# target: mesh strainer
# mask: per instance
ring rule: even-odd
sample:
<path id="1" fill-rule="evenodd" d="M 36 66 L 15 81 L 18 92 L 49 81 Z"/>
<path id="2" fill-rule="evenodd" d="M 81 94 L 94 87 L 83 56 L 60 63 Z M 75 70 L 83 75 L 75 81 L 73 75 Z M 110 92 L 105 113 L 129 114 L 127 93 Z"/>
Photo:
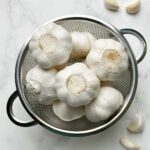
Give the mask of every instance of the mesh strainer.
<path id="1" fill-rule="evenodd" d="M 130 29 L 126 29 L 118 30 L 111 25 L 99 19 L 92 17 L 80 15 L 75 16 L 67 16 L 63 17 L 50 21 L 60 25 L 67 29 L 69 32 L 76 31 L 83 31 L 90 32 L 96 36 L 94 37 L 101 38 L 111 38 L 120 41 L 125 47 L 129 57 L 130 63 L 129 67 L 129 71 L 123 74 L 121 78 L 116 81 L 111 83 L 111 85 L 120 91 L 123 95 L 125 100 L 123 106 L 109 119 L 102 123 L 92 123 L 88 121 L 85 117 L 69 122 L 65 122 L 59 119 L 54 113 L 51 106 L 47 106 L 39 104 L 37 100 L 33 98 L 25 88 L 25 77 L 28 71 L 36 65 L 36 62 L 32 58 L 29 50 L 28 49 L 28 43 L 32 37 L 30 36 L 22 48 L 18 57 L 16 65 L 15 78 L 17 91 L 14 92 L 10 97 L 7 104 L 7 112 L 10 119 L 16 124 L 20 126 L 26 127 L 34 125 L 37 123 L 45 127 L 50 130 L 64 135 L 79 136 L 89 135 L 95 133 L 102 131 L 107 128 L 114 124 L 118 120 L 119 120 L 126 111 L 130 105 L 135 95 L 138 79 L 137 65 L 144 57 L 146 53 L 146 44 L 145 40 L 141 34 L 134 30 Z M 15 117 L 13 113 L 12 108 L 13 103 L 18 95 L 24 107 L 33 119 L 33 121 L 21 121 Z M 123 34 L 131 34 L 137 37 L 141 43 L 143 50 L 140 56 L 136 60 L 129 45 Z"/>

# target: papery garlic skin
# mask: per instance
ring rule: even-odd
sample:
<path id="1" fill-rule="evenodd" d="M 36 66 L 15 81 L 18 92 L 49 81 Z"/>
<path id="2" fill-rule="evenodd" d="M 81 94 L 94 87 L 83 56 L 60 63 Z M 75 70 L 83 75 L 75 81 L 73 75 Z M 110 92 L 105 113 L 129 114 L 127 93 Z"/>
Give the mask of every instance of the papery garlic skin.
<path id="1" fill-rule="evenodd" d="M 89 52 L 93 44 L 96 39 L 93 34 L 92 34 L 88 32 L 72 32 L 71 34 L 73 45 L 73 49 L 71 55 L 72 58 L 79 58 L 86 57 L 86 56 Z"/>
<path id="2" fill-rule="evenodd" d="M 26 87 L 33 97 L 37 99 L 38 102 L 42 104 L 49 105 L 54 101 L 57 100 L 57 97 L 54 85 L 55 83 L 55 78 L 57 71 L 56 69 L 52 69 L 46 70 L 41 69 L 39 66 L 36 66 L 33 68 L 27 73 L 26 78 Z"/>
<path id="3" fill-rule="evenodd" d="M 138 110 L 135 115 L 129 123 L 127 129 L 131 132 L 137 133 L 143 131 L 145 122 L 144 119 L 144 118 L 141 112 Z"/>
<path id="4" fill-rule="evenodd" d="M 72 50 L 73 44 L 72 46 L 72 41 L 70 33 L 65 29 L 59 25 L 58 25 L 54 23 L 50 23 L 42 27 L 33 34 L 31 39 L 29 43 L 29 48 L 31 52 L 33 58 L 40 66 L 42 68 L 46 69 L 51 68 L 58 65 L 63 64 L 69 59 Z"/>
<path id="5" fill-rule="evenodd" d="M 117 11 L 119 8 L 119 6 L 116 0 L 104 0 L 105 7 L 110 10 Z"/>
<path id="6" fill-rule="evenodd" d="M 129 62 L 128 60 L 128 56 L 123 45 L 119 42 L 112 39 L 100 39 L 95 41 L 91 50 L 86 58 L 86 62 L 90 69 L 93 70 L 100 79 L 102 81 L 112 81 L 116 80 L 124 73 L 128 70 L 128 66 Z"/>
<path id="7" fill-rule="evenodd" d="M 100 86 L 100 82 L 98 78 L 96 77 L 95 73 L 88 69 L 86 65 L 82 63 L 74 63 L 74 64 L 69 66 L 62 70 L 57 73 L 56 77 L 56 81 L 55 86 L 57 94 L 58 99 L 73 107 L 77 107 L 89 104 L 97 95 L 99 91 Z"/>
<path id="8" fill-rule="evenodd" d="M 120 143 L 128 150 L 139 150 L 140 148 L 140 146 L 127 137 L 123 137 L 120 139 Z"/>
<path id="9" fill-rule="evenodd" d="M 85 115 L 89 121 L 97 123 L 95 122 L 98 122 L 103 121 L 107 119 L 116 111 L 117 111 L 122 104 L 123 102 L 123 97 L 122 95 L 118 90 L 113 88 L 114 87 L 110 87 L 104 86 L 106 87 L 101 87 L 98 95 L 91 103 L 85 106 Z"/>
<path id="10" fill-rule="evenodd" d="M 59 101 L 55 101 L 57 102 L 54 102 L 52 106 L 53 110 L 57 117 L 58 116 L 61 120 L 66 121 L 70 121 L 81 118 L 84 114 L 84 108 L 83 106 L 77 107 L 72 107 L 68 105 L 63 102 Z"/>
<path id="11" fill-rule="evenodd" d="M 130 14 L 134 14 L 138 12 L 140 9 L 141 5 L 141 1 L 139 0 L 132 0 L 132 2 L 130 2 L 130 3 L 126 5 L 126 12 Z"/>

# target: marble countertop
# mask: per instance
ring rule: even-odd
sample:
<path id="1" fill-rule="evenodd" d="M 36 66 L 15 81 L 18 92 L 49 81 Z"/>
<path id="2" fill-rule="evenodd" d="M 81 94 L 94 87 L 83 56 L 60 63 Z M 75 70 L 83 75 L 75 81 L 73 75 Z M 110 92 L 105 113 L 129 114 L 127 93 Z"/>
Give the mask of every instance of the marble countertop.
<path id="1" fill-rule="evenodd" d="M 134 15 L 126 14 L 122 5 L 121 6 L 121 10 L 117 12 L 111 12 L 105 9 L 103 5 L 103 0 L 38 0 L 0 0 L 0 19 L 1 17 L 0 26 L 0 98 L 1 96 L 0 105 L 0 149 L 5 150 L 77 150 L 109 150 L 113 148 L 115 150 L 123 150 L 119 143 L 119 138 L 125 135 L 128 136 L 141 145 L 141 150 L 149 150 L 150 126 L 150 102 L 149 98 L 150 94 L 149 90 L 150 78 L 150 52 L 148 51 L 144 60 L 138 65 L 139 71 L 139 82 L 137 92 L 133 102 L 130 108 L 124 116 L 117 123 L 107 130 L 101 133 L 92 136 L 76 138 L 66 137 L 54 134 L 38 125 L 33 127 L 25 128 L 19 127 L 13 124 L 8 118 L 6 112 L 6 104 L 9 97 L 15 89 L 14 75 L 16 58 L 23 43 L 31 32 L 38 26 L 51 19 L 62 15 L 73 14 L 84 14 L 94 16 L 102 19 L 112 24 L 119 29 L 124 28 L 132 28 L 141 32 L 146 39 L 149 47 L 150 45 L 150 35 L 149 31 L 150 27 L 150 0 L 142 0 L 142 9 L 138 14 Z M 138 109 L 140 109 L 144 115 L 146 122 L 144 133 L 136 134 L 127 133 L 126 127 L 131 117 L 136 111 Z M 18 99 L 15 103 L 14 111 L 18 118 L 26 120 L 30 118 L 29 117 L 22 107 Z M 128 37 L 132 47 L 140 53 L 140 45 L 135 38 Z M 124 0 L 120 0 L 120 4 L 124 4 Z"/>

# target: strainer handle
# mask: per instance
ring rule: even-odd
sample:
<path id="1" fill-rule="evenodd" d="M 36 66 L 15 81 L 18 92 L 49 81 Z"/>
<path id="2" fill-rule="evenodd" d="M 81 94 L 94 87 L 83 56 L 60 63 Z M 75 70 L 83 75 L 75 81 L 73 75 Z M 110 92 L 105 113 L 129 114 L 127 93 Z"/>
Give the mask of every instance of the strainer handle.
<path id="1" fill-rule="evenodd" d="M 16 118 L 13 112 L 13 107 L 12 109 L 14 101 L 18 96 L 18 92 L 16 90 L 10 97 L 7 103 L 7 112 L 8 116 L 12 122 L 19 126 L 25 127 L 29 127 L 35 125 L 36 123 L 36 122 L 32 120 L 33 121 L 22 121 Z"/>
<path id="2" fill-rule="evenodd" d="M 138 31 L 131 29 L 122 29 L 119 31 L 123 34 L 130 34 L 136 36 L 139 40 L 142 46 L 142 53 L 136 58 L 137 64 L 141 62 L 145 56 L 147 51 L 147 44 L 145 39 Z"/>

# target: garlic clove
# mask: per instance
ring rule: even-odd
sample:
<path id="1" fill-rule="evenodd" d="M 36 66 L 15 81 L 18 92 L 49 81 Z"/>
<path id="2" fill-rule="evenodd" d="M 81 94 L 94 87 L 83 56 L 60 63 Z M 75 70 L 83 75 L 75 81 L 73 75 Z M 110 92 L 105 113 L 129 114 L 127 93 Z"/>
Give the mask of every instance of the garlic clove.
<path id="1" fill-rule="evenodd" d="M 126 12 L 130 14 L 132 14 L 137 13 L 140 9 L 141 5 L 141 1 L 139 0 L 133 0 L 132 2 L 126 5 Z"/>
<path id="2" fill-rule="evenodd" d="M 144 119 L 142 113 L 139 111 L 137 111 L 137 112 L 133 118 L 130 122 L 127 128 L 129 131 L 137 133 L 143 131 L 144 127 Z"/>
<path id="3" fill-rule="evenodd" d="M 117 11 L 119 8 L 119 6 L 116 0 L 104 0 L 105 7 L 110 10 Z"/>
<path id="4" fill-rule="evenodd" d="M 54 102 L 52 106 L 53 108 L 54 113 L 62 120 L 65 121 L 70 121 L 80 118 L 84 115 L 84 107 L 77 107 L 75 108 L 68 105 L 62 102 L 58 101 Z"/>
<path id="5" fill-rule="evenodd" d="M 127 137 L 123 137 L 120 139 L 120 143 L 128 150 L 139 150 L 140 148 L 140 146 Z"/>

